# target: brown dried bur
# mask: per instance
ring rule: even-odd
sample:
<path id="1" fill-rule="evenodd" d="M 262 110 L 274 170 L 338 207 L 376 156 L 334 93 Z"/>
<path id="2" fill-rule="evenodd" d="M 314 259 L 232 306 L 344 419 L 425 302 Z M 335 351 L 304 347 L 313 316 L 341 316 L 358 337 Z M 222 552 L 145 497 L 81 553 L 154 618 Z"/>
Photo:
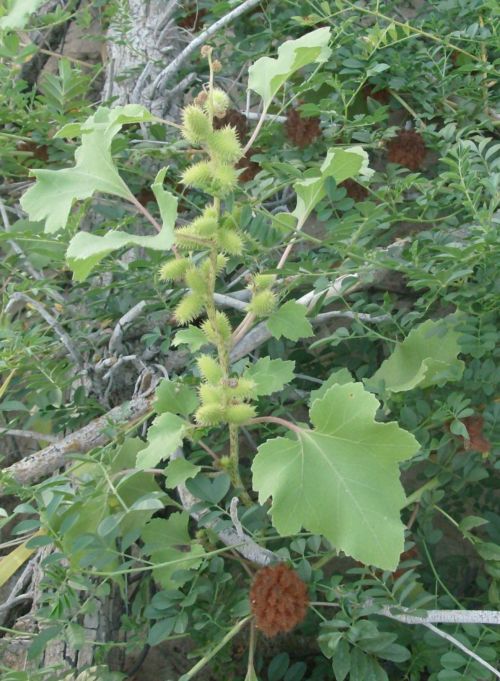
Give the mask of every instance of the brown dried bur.
<path id="1" fill-rule="evenodd" d="M 299 577 L 295 571 L 283 563 L 260 569 L 255 575 L 250 592 L 250 599 L 251 609 L 256 621 L 256 626 L 269 638 L 281 633 L 289 632 L 305 618 L 309 604 L 309 600 L 306 585 Z"/>
<path id="2" fill-rule="evenodd" d="M 486 454 L 491 450 L 491 443 L 485 438 L 483 433 L 484 419 L 481 415 L 475 414 L 462 419 L 462 423 L 465 425 L 470 439 L 464 439 L 465 451 L 474 451 Z"/>
<path id="3" fill-rule="evenodd" d="M 144 187 L 135 195 L 140 204 L 146 207 L 148 202 L 155 202 L 155 195 L 149 187 Z"/>
<path id="4" fill-rule="evenodd" d="M 223 128 L 229 125 L 236 129 L 240 143 L 244 145 L 248 131 L 248 126 L 246 116 L 237 110 L 235 109 L 229 109 L 223 118 L 214 120 L 213 124 L 215 129 Z"/>
<path id="5" fill-rule="evenodd" d="M 47 145 L 39 145 L 35 142 L 30 140 L 22 140 L 17 142 L 16 147 L 19 151 L 26 152 L 32 154 L 34 158 L 45 162 L 48 161 L 48 149 Z"/>
<path id="6" fill-rule="evenodd" d="M 178 26 L 187 30 L 195 32 L 198 32 L 203 25 L 203 19 L 207 13 L 207 9 L 199 9 L 194 11 L 193 11 L 178 21 Z"/>
<path id="7" fill-rule="evenodd" d="M 257 162 L 252 160 L 252 156 L 255 154 L 261 153 L 261 149 L 250 149 L 245 156 L 240 159 L 236 165 L 236 169 L 243 169 L 238 178 L 239 182 L 247 182 L 253 179 L 261 169 L 261 166 Z"/>
<path id="8" fill-rule="evenodd" d="M 369 97 L 377 101 L 381 104 L 385 105 L 389 104 L 390 100 L 390 91 L 386 88 L 382 88 L 374 92 L 374 86 L 370 84 L 366 84 L 362 89 L 362 93 L 366 100 Z"/>
<path id="9" fill-rule="evenodd" d="M 389 161 L 404 166 L 413 171 L 420 169 L 427 152 L 423 138 L 419 133 L 411 130 L 400 130 L 396 137 L 390 140 L 387 145 L 387 156 Z"/>
<path id="10" fill-rule="evenodd" d="M 287 114 L 287 120 L 284 125 L 287 138 L 300 148 L 304 148 L 313 142 L 321 134 L 320 119 L 316 117 L 303 118 L 296 109 L 290 109 Z"/>
<path id="11" fill-rule="evenodd" d="M 352 199 L 356 202 L 360 202 L 365 200 L 368 196 L 368 192 L 365 187 L 364 187 L 353 179 L 347 179 L 338 185 L 345 189 L 348 197 Z"/>

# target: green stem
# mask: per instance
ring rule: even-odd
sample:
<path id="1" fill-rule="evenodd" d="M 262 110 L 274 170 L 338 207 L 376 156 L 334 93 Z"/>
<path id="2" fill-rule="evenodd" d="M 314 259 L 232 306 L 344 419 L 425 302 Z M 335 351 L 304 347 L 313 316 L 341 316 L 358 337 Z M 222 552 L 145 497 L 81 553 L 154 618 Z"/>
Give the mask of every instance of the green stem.
<path id="1" fill-rule="evenodd" d="M 229 423 L 230 449 L 230 466 L 228 470 L 233 485 L 239 497 L 246 506 L 251 506 L 253 503 L 244 486 L 239 473 L 239 445 L 238 426 Z"/>
<path id="2" fill-rule="evenodd" d="M 401 22 L 392 17 L 387 16 L 380 12 L 356 5 L 348 0 L 346 0 L 346 3 L 352 10 L 367 14 L 386 21 L 404 29 L 408 29 L 415 34 L 441 44 L 451 50 L 455 50 L 467 56 L 475 61 L 480 62 L 481 58 L 467 51 L 456 45 L 433 34 L 411 25 L 407 22 Z"/>
<path id="3" fill-rule="evenodd" d="M 420 117 L 412 107 L 397 93 L 393 89 L 389 90 L 391 95 L 411 114 L 414 119 L 418 121 L 422 128 L 426 128 L 425 124 Z"/>
<path id="4" fill-rule="evenodd" d="M 256 639 L 255 622 L 253 619 L 250 626 L 249 648 L 248 655 L 247 672 L 245 681 L 248 679 L 252 679 L 252 674 L 255 678 L 254 660 L 254 656 L 256 644 Z"/>
<path id="5" fill-rule="evenodd" d="M 219 643 L 210 650 L 204 657 L 200 659 L 194 667 L 192 667 L 190 671 L 180 677 L 178 681 L 190 681 L 202 668 L 206 666 L 211 659 L 233 638 L 237 635 L 242 628 L 250 621 L 251 616 L 247 616 L 247 617 L 235 624 L 227 634 L 221 639 Z"/>
<path id="6" fill-rule="evenodd" d="M 209 293 L 207 297 L 206 310 L 208 319 L 217 335 L 217 342 L 216 344 L 220 365 L 222 369 L 224 379 L 228 380 L 230 369 L 230 361 L 228 344 L 220 335 L 217 330 L 217 326 L 216 309 L 213 300 L 215 289 L 216 278 L 217 254 L 215 246 L 211 251 L 210 262 L 211 260 L 211 269 L 209 281 Z M 247 506 L 251 506 L 253 502 L 246 491 L 240 476 L 239 469 L 239 449 L 238 426 L 229 423 L 230 464 L 228 471 L 233 486 L 242 502 Z M 213 203 L 219 217 L 220 212 L 220 199 L 216 198 Z"/>
<path id="7" fill-rule="evenodd" d="M 402 508 L 405 508 L 415 503 L 420 501 L 422 496 L 426 491 L 431 490 L 435 488 L 439 485 L 439 480 L 437 476 L 428 481 L 423 485 L 406 498 L 406 502 Z"/>

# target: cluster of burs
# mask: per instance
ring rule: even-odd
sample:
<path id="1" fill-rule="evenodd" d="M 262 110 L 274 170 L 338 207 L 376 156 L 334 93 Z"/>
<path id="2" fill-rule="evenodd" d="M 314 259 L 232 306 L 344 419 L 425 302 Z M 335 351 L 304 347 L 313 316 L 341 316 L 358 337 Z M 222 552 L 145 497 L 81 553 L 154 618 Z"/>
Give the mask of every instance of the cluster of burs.
<path id="1" fill-rule="evenodd" d="M 206 317 L 199 325 L 209 343 L 217 349 L 218 358 L 208 354 L 199 355 L 197 362 L 202 380 L 199 390 L 201 404 L 195 415 L 196 421 L 202 425 L 216 425 L 221 423 L 242 424 L 255 415 L 255 409 L 249 402 L 255 398 L 255 383 L 248 377 L 232 375 L 229 370 L 229 353 L 232 343 L 233 330 L 227 314 L 215 309 L 213 298 L 216 277 L 223 272 L 230 256 L 242 256 L 245 238 L 239 227 L 240 207 L 234 203 L 230 211 L 224 212 L 221 201 L 230 195 L 237 186 L 238 172 L 235 166 L 244 153 L 236 131 L 231 125 L 216 130 L 213 124 L 214 119 L 224 117 L 229 105 L 228 97 L 221 89 L 213 88 L 203 92 L 183 110 L 182 135 L 189 144 L 200 148 L 209 158 L 195 163 L 186 169 L 181 180 L 184 184 L 211 196 L 212 200 L 192 222 L 175 230 L 176 257 L 169 260 L 161 267 L 160 275 L 163 280 L 184 283 L 187 290 L 175 309 L 175 319 L 181 325 Z M 276 276 L 259 273 L 253 276 L 249 284 L 252 294 L 248 309 L 256 317 L 268 317 L 277 303 L 272 288 Z"/>

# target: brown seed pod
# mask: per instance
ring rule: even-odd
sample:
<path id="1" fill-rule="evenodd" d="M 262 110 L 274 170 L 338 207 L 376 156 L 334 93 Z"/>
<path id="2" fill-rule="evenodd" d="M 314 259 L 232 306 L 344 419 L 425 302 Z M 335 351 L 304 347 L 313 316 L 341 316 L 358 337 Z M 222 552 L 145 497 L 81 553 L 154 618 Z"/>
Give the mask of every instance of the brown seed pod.
<path id="1" fill-rule="evenodd" d="M 240 170 L 243 169 L 238 178 L 238 182 L 247 182 L 253 179 L 261 169 L 261 166 L 257 162 L 252 160 L 253 155 L 261 152 L 261 149 L 250 149 L 245 156 L 240 159 L 236 165 L 236 168 Z"/>
<path id="2" fill-rule="evenodd" d="M 425 142 L 420 134 L 411 130 L 400 130 L 396 137 L 390 140 L 387 145 L 387 157 L 390 162 L 397 163 L 413 171 L 420 169 L 425 158 L 426 152 Z"/>
<path id="3" fill-rule="evenodd" d="M 485 454 L 489 452 L 492 446 L 489 440 L 485 437 L 483 432 L 484 420 L 483 416 L 479 414 L 474 414 L 472 415 L 461 419 L 468 433 L 468 438 L 459 436 L 463 441 L 465 451 L 473 451 Z"/>
<path id="4" fill-rule="evenodd" d="M 384 105 L 389 104 L 390 98 L 390 93 L 388 89 L 384 88 L 374 91 L 374 86 L 370 84 L 366 84 L 362 89 L 362 93 L 366 100 L 369 97 L 375 100 Z"/>
<path id="5" fill-rule="evenodd" d="M 256 621 L 256 625 L 267 637 L 272 637 L 278 634 L 290 631 L 305 618 L 309 604 L 307 586 L 299 577 L 295 571 L 283 563 L 260 569 L 255 575 L 250 592 L 250 599 L 251 609 Z"/>
<path id="6" fill-rule="evenodd" d="M 246 116 L 235 109 L 229 109 L 226 113 L 223 118 L 217 119 L 214 120 L 214 128 L 217 129 L 223 128 L 230 124 L 237 132 L 240 143 L 244 143 L 247 137 L 248 127 Z"/>
<path id="7" fill-rule="evenodd" d="M 304 148 L 313 142 L 317 137 L 321 135 L 320 119 L 317 117 L 302 118 L 299 112 L 295 109 L 290 109 L 287 114 L 287 120 L 284 125 L 287 138 L 298 147 Z"/>
<path id="8" fill-rule="evenodd" d="M 203 19 L 207 13 L 207 9 L 198 9 L 191 12 L 184 17 L 178 21 L 178 26 L 190 31 L 197 32 L 202 27 L 204 22 Z"/>
<path id="9" fill-rule="evenodd" d="M 346 190 L 347 196 L 357 202 L 363 201 L 367 198 L 368 194 L 367 189 L 360 184 L 354 180 L 349 178 L 338 185 Z"/>
<path id="10" fill-rule="evenodd" d="M 39 145 L 33 141 L 23 140 L 17 142 L 16 147 L 19 151 L 32 153 L 33 157 L 44 162 L 48 161 L 48 149 L 47 145 Z"/>

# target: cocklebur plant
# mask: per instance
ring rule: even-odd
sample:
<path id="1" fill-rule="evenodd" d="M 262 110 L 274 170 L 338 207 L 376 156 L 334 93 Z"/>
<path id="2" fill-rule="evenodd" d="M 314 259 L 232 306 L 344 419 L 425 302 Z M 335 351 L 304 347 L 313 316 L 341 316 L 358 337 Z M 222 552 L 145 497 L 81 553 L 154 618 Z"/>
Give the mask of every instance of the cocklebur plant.
<path id="1" fill-rule="evenodd" d="M 313 334 L 306 305 L 286 298 L 280 275 L 300 231 L 326 193 L 325 185 L 330 177 L 338 184 L 349 178 L 370 179 L 367 153 L 359 147 L 328 149 L 319 168 L 310 168 L 291 185 L 297 198 L 293 212 L 279 215 L 289 230 L 289 242 L 272 271 L 261 273 L 252 262 L 248 288 L 251 296 L 243 319 L 237 327 L 227 313 L 217 308 L 215 294 L 231 258 L 244 260 L 245 236 L 240 217 L 244 202 L 238 192 L 238 161 L 255 140 L 277 92 L 297 69 L 324 62 L 329 56 L 329 30 L 322 28 L 280 46 L 277 58 L 263 57 L 249 69 L 249 88 L 263 99 L 263 114 L 245 150 L 232 126 L 216 129 L 213 121 L 224 116 L 229 104 L 227 95 L 215 85 L 211 51 L 205 49 L 210 71 L 209 83 L 183 111 L 180 129 L 187 153 L 198 157 L 180 177 L 187 191 L 203 195 L 204 207 L 189 223 L 176 227 L 177 198 L 163 186 L 168 169 L 160 169 L 152 186 L 161 222 L 138 202 L 114 166 L 110 144 L 123 125 L 156 121 L 148 111 L 136 105 L 99 110 L 84 123 L 65 126 L 58 136 L 82 138 L 72 169 L 33 171 L 37 181 L 21 200 L 31 219 L 44 221 L 46 232 L 64 229 L 74 201 L 91 198 L 95 192 L 107 192 L 133 204 L 159 234 L 142 237 L 115 230 L 101 235 L 80 231 L 70 241 L 66 258 L 76 280 L 83 282 L 104 258 L 124 247 L 139 246 L 166 254 L 158 275 L 165 284 L 183 292 L 173 312 L 175 324 L 189 327 L 175 338 L 192 348 L 196 392 L 184 380 L 164 380 L 158 387 L 154 409 L 157 415 L 148 430 L 147 443 L 126 440 L 113 464 L 112 476 L 125 476 L 114 489 L 101 480 L 98 490 L 107 514 L 87 517 L 85 529 L 72 515 L 75 506 L 84 514 L 86 505 L 72 499 L 67 489 L 61 506 L 53 504 L 41 513 L 48 533 L 54 533 L 76 571 L 83 551 L 74 547 L 82 532 L 99 537 L 94 548 L 86 548 L 85 565 L 103 571 L 117 569 L 115 542 L 120 537 L 123 553 L 138 539 L 156 580 L 167 590 L 183 584 L 173 574 L 198 569 L 210 553 L 189 533 L 187 511 L 170 513 L 168 519 L 151 516 L 171 502 L 150 476 L 165 466 L 166 489 L 175 489 L 191 478 L 211 488 L 228 473 L 232 489 L 222 486 L 222 495 L 215 493 L 208 499 L 221 506 L 226 496 L 238 496 L 247 506 L 256 508 L 255 493 L 264 509 L 270 497 L 273 526 L 281 536 L 295 535 L 303 529 L 326 538 L 337 549 L 364 563 L 391 570 L 396 567 L 404 545 L 404 529 L 399 516 L 406 499 L 399 478 L 399 462 L 412 457 L 419 448 L 414 437 L 395 423 L 378 420 L 379 402 L 372 392 L 382 395 L 456 380 L 462 371 L 453 318 L 420 325 L 367 382 L 370 392 L 344 369 L 337 370 L 309 399 L 311 427 L 257 412 L 258 398 L 280 391 L 294 379 L 294 362 L 266 357 L 235 366 L 230 356 L 256 323 L 264 324 L 272 337 L 295 341 Z M 273 437 L 260 444 L 252 465 L 252 490 L 240 478 L 240 427 L 263 424 L 283 427 L 288 436 Z M 213 480 L 187 456 L 183 471 L 171 456 L 185 444 L 222 436 L 225 448 L 220 458 L 206 445 L 213 456 Z M 127 487 L 131 469 L 141 484 Z"/>

